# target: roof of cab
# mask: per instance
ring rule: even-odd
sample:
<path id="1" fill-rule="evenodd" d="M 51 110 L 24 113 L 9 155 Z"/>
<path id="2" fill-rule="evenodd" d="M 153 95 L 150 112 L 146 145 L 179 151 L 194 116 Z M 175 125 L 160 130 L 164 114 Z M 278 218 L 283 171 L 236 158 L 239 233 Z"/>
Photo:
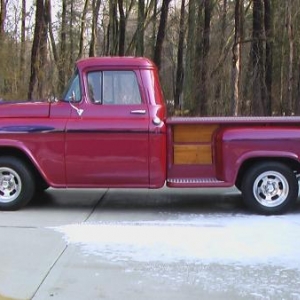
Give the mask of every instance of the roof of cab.
<path id="1" fill-rule="evenodd" d="M 90 58 L 85 58 L 78 60 L 76 64 L 79 69 L 83 69 L 91 67 L 99 66 L 114 67 L 125 67 L 146 68 L 156 68 L 155 64 L 149 59 L 142 57 L 88 57 Z"/>

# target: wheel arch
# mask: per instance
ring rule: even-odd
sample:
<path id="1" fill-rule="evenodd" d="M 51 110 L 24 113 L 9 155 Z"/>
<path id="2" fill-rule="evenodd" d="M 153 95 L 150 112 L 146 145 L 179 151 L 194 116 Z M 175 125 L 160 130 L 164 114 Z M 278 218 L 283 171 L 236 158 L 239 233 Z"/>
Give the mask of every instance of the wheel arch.
<path id="1" fill-rule="evenodd" d="M 5 147 L 0 147 L 0 157 L 5 156 L 9 156 L 17 158 L 27 165 L 27 167 L 30 168 L 35 178 L 34 178 L 36 182 L 46 186 L 48 184 L 47 182 L 35 164 L 29 156 L 22 150 L 18 148 L 9 146 L 3 146 Z"/>
<path id="2" fill-rule="evenodd" d="M 250 168 L 254 165 L 263 162 L 278 162 L 283 164 L 287 166 L 297 173 L 300 173 L 300 162 L 292 158 L 288 157 L 278 157 L 274 156 L 276 157 L 256 157 L 250 158 L 244 161 L 241 165 L 237 173 L 237 174 L 235 182 L 236 187 L 239 189 L 241 188 L 241 184 L 245 175 L 249 169 Z"/>

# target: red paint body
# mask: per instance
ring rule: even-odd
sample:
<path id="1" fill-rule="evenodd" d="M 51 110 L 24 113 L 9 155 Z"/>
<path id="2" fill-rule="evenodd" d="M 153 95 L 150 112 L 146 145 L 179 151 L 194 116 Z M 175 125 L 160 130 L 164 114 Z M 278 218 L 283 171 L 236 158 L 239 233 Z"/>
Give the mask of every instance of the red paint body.
<path id="1" fill-rule="evenodd" d="M 50 186 L 59 188 L 66 187 L 138 187 L 161 188 L 166 182 L 169 187 L 212 187 L 233 186 L 245 164 L 258 160 L 272 159 L 287 160 L 299 168 L 300 142 L 300 117 L 261 118 L 173 118 L 167 119 L 164 101 L 159 83 L 157 70 L 151 61 L 141 58 L 90 58 L 78 62 L 77 67 L 81 91 L 81 100 L 71 105 L 68 101 L 29 103 L 4 103 L 0 105 L 0 152 L 15 152 L 22 157 L 26 156 Z M 89 84 L 87 78 L 87 73 L 95 71 L 113 71 L 133 71 L 137 79 L 141 103 L 126 105 L 104 105 L 92 103 L 88 95 Z M 182 124 L 217 124 L 218 128 L 211 139 L 212 164 L 183 164 L 175 165 L 173 161 L 173 127 Z M 77 114 L 77 110 L 83 110 L 82 115 Z"/>

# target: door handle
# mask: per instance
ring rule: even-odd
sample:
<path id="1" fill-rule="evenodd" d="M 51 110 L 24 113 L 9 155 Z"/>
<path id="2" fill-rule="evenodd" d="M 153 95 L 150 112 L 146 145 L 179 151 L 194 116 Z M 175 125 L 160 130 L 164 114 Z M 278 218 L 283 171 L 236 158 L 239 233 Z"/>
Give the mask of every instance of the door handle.
<path id="1" fill-rule="evenodd" d="M 143 109 L 139 110 L 133 110 L 129 113 L 134 114 L 141 114 L 139 115 L 143 114 L 146 114 L 146 110 L 141 110 Z"/>

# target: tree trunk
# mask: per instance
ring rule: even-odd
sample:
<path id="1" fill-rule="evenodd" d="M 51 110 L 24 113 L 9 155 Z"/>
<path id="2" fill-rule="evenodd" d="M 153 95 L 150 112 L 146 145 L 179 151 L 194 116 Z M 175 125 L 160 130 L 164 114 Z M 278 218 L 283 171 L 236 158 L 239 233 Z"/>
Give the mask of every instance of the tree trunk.
<path id="1" fill-rule="evenodd" d="M 202 72 L 202 85 L 203 89 L 201 105 L 201 113 L 206 116 L 209 112 L 208 100 L 207 85 L 208 63 L 208 57 L 210 49 L 210 27 L 211 23 L 212 7 L 212 1 L 210 0 L 205 0 L 204 14 L 204 22 L 203 43 L 203 51 Z"/>
<path id="2" fill-rule="evenodd" d="M 273 37 L 274 39 L 273 32 L 273 13 L 270 0 L 264 0 L 264 6 L 265 10 L 264 17 L 265 32 L 266 38 L 266 43 L 265 66 L 265 73 L 266 95 L 266 114 L 268 115 L 272 115 L 272 87 L 273 81 L 272 83 L 273 71 Z"/>
<path id="3" fill-rule="evenodd" d="M 194 106 L 195 97 L 194 88 L 195 78 L 194 74 L 195 66 L 195 36 L 196 32 L 195 23 L 196 14 L 195 10 L 196 10 L 195 0 L 189 0 L 188 9 L 188 14 L 187 37 L 187 44 L 185 69 L 184 86 L 183 91 L 184 89 L 184 109 L 193 110 Z"/>
<path id="4" fill-rule="evenodd" d="M 117 9 L 116 0 L 109 0 L 109 22 L 107 30 L 107 44 L 106 55 L 116 55 L 117 51 L 118 37 L 118 26 Z"/>
<path id="5" fill-rule="evenodd" d="M 51 6 L 50 4 L 49 21 L 49 33 L 51 45 L 52 50 L 55 63 L 58 69 L 59 59 L 57 48 L 55 41 L 55 37 L 53 32 L 52 19 L 52 15 Z"/>
<path id="6" fill-rule="evenodd" d="M 79 44 L 79 51 L 77 59 L 79 59 L 83 56 L 84 40 L 85 31 L 86 25 L 86 16 L 88 8 L 89 0 L 85 0 L 85 2 L 82 14 L 81 21 L 80 35 Z"/>
<path id="7" fill-rule="evenodd" d="M 157 34 L 157 24 L 156 20 L 157 14 L 158 8 L 157 10 L 158 0 L 154 0 L 153 15 L 153 25 L 152 30 L 151 45 L 152 53 L 152 57 L 154 57 L 155 47 L 156 38 Z"/>
<path id="8" fill-rule="evenodd" d="M 298 63 L 297 70 L 298 68 L 297 84 L 297 89 L 296 100 L 295 111 L 298 116 L 300 115 L 300 63 Z"/>
<path id="9" fill-rule="evenodd" d="M 34 98 L 35 90 L 36 90 L 38 98 L 42 98 L 44 93 L 43 88 L 45 73 L 43 68 L 45 64 L 47 47 L 47 40 L 48 18 L 48 14 L 47 10 L 49 7 L 49 2 L 42 0 L 37 0 L 36 7 L 36 11 L 34 36 L 31 55 L 31 70 L 29 86 L 28 93 L 28 99 L 31 100 Z"/>
<path id="10" fill-rule="evenodd" d="M 176 76 L 175 93 L 174 97 L 175 105 L 175 109 L 181 109 L 181 100 L 183 89 L 183 79 L 184 75 L 183 62 L 184 43 L 185 29 L 185 0 L 182 0 L 181 3 L 180 17 L 179 30 L 178 53 L 177 51 L 177 67 Z"/>
<path id="11" fill-rule="evenodd" d="M 241 48 L 242 26 L 242 20 L 244 0 L 236 0 L 235 7 L 235 27 L 234 42 L 232 50 L 232 104 L 232 108 L 231 113 L 235 116 L 239 115 L 240 111 L 240 84 L 241 62 Z"/>
<path id="12" fill-rule="evenodd" d="M 67 0 L 63 0 L 62 3 L 61 22 L 60 43 L 60 53 L 59 58 L 57 62 L 58 74 L 58 91 L 60 95 L 63 91 L 65 87 L 66 81 L 66 73 L 67 63 L 66 65 L 67 57 L 66 41 L 67 31 Z"/>
<path id="13" fill-rule="evenodd" d="M 289 53 L 288 74 L 288 88 L 286 114 L 290 115 L 294 113 L 293 96 L 293 90 L 294 78 L 293 73 L 294 53 L 294 36 L 292 18 L 292 8 L 293 0 L 288 0 L 287 2 L 286 0 L 287 10 L 287 29 L 288 33 L 289 49 Z"/>
<path id="14" fill-rule="evenodd" d="M 155 29 L 156 13 L 157 10 L 155 6 L 155 2 L 158 0 L 150 0 L 148 5 L 145 7 L 144 14 L 143 27 L 144 35 L 145 37 L 145 28 L 147 28 L 151 23 L 151 33 L 150 35 L 148 30 L 147 34 L 149 49 L 149 53 L 147 53 L 147 56 L 153 56 L 155 45 L 155 40 L 156 33 Z M 133 34 L 125 52 L 128 53 L 135 53 L 136 56 L 140 56 L 142 55 L 138 55 L 137 51 L 137 47 L 138 31 L 139 30 L 138 26 Z M 127 9 L 126 18 L 126 22 L 130 15 L 130 11 L 132 10 L 133 6 L 134 0 L 131 0 L 129 7 Z M 143 40 L 143 44 L 144 50 L 142 51 L 145 51 L 144 42 Z M 145 56 L 144 52 L 142 56 Z"/>
<path id="15" fill-rule="evenodd" d="M 168 12 L 169 4 L 171 0 L 163 0 L 161 12 L 160 21 L 157 37 L 154 52 L 154 61 L 158 68 L 159 70 L 161 66 L 161 59 L 163 44 L 165 36 L 165 32 L 167 23 Z"/>
<path id="16" fill-rule="evenodd" d="M 253 38 L 252 44 L 251 53 L 253 73 L 253 102 L 252 100 L 253 108 L 253 115 L 265 115 L 266 111 L 265 104 L 263 74 L 263 44 L 262 40 L 263 34 L 263 5 L 262 0 L 253 0 L 253 28 L 252 35 L 253 33 L 252 40 Z"/>
<path id="17" fill-rule="evenodd" d="M 136 45 L 136 56 L 143 56 L 144 54 L 144 31 L 145 13 L 145 7 L 144 0 L 139 0 L 138 3 L 138 22 L 137 26 Z"/>
<path id="18" fill-rule="evenodd" d="M 41 35 L 40 49 L 40 58 L 38 76 L 38 99 L 44 99 L 48 93 L 47 89 L 45 88 L 48 74 L 46 71 L 47 61 L 47 57 L 48 51 L 47 47 L 49 23 L 50 4 L 50 0 L 44 0 L 44 6 L 43 23 Z"/>
<path id="19" fill-rule="evenodd" d="M 8 0 L 1 0 L 0 15 L 0 41 L 1 39 L 4 35 L 5 31 L 5 24 L 6 16 L 7 8 L 6 10 Z"/>
<path id="20" fill-rule="evenodd" d="M 93 11 L 92 24 L 92 30 L 90 46 L 89 52 L 89 56 L 92 57 L 96 56 L 96 47 L 97 31 L 98 19 L 101 2 L 101 0 L 93 0 L 92 7 Z"/>
<path id="21" fill-rule="evenodd" d="M 26 78 L 24 74 L 25 72 L 25 57 L 26 47 L 25 43 L 26 35 L 26 0 L 22 0 L 22 7 L 21 26 L 21 40 L 20 59 L 20 84 L 23 86 L 25 82 L 25 78 Z"/>
<path id="22" fill-rule="evenodd" d="M 204 9 L 205 1 L 195 1 L 198 2 L 197 9 L 195 27 L 196 25 L 196 32 L 195 36 L 197 37 L 195 42 L 193 62 L 192 68 L 193 84 L 192 88 L 193 94 L 193 100 L 192 98 L 193 105 L 191 108 L 193 114 L 198 115 L 202 115 L 201 111 L 202 107 L 201 107 L 203 99 L 202 94 L 204 88 L 205 93 L 205 87 L 203 87 L 202 77 L 203 59 L 203 49 L 204 27 Z"/>
<path id="23" fill-rule="evenodd" d="M 217 78 L 217 82 L 215 91 L 215 95 L 216 111 L 217 115 L 222 114 L 226 111 L 226 100 L 222 95 L 222 88 L 224 84 L 224 80 L 221 72 L 218 72 Z M 227 7 L 228 5 L 227 0 L 223 0 L 221 20 L 221 37 L 218 56 L 220 58 L 224 55 L 226 42 L 226 37 L 227 17 L 227 12 L 228 8 Z M 221 64 L 219 63 L 219 64 L 221 68 Z"/>
<path id="24" fill-rule="evenodd" d="M 76 41 L 77 36 L 75 34 L 74 36 L 73 27 L 74 20 L 76 17 L 76 13 L 74 7 L 74 1 L 70 1 L 70 10 L 69 17 L 70 15 L 69 24 L 69 36 L 68 38 L 70 46 L 66 54 L 69 53 L 69 59 L 65 60 L 64 65 L 65 63 L 66 68 L 65 69 L 65 74 L 69 74 L 67 73 L 69 72 L 71 67 L 73 68 L 75 58 L 76 48 L 75 50 L 76 46 L 75 47 L 77 40 Z M 66 51 L 67 49 L 66 42 L 63 43 L 65 43 Z M 66 26 L 68 21 L 66 19 Z M 62 1 L 66 1 L 68 0 L 64 0 Z M 67 54 L 66 57 L 67 59 Z"/>
<path id="25" fill-rule="evenodd" d="M 201 69 L 201 77 L 200 86 L 196 86 L 197 93 L 196 98 L 198 102 L 198 114 L 203 115 L 207 115 L 209 111 L 208 102 L 207 84 L 208 62 L 208 56 L 210 48 L 210 27 L 211 19 L 212 5 L 210 0 L 204 0 L 204 23 L 202 41 Z M 198 22 L 200 22 L 200 28 L 201 26 L 201 13 L 202 9 L 200 7 L 198 17 Z M 200 95 L 199 93 L 200 90 Z"/>
<path id="26" fill-rule="evenodd" d="M 41 29 L 43 21 L 42 18 L 43 18 L 44 2 L 42 1 L 37 0 L 36 3 L 36 10 L 35 25 L 34 36 L 31 55 L 31 71 L 29 84 L 28 95 L 28 100 L 32 100 L 35 86 L 36 84 L 37 78 L 38 66 L 39 56 L 38 58 L 41 35 Z"/>
<path id="27" fill-rule="evenodd" d="M 126 25 L 126 21 L 123 4 L 123 0 L 118 0 L 118 4 L 120 17 L 119 32 L 119 50 L 118 52 L 119 56 L 124 56 L 125 54 L 125 43 Z"/>

